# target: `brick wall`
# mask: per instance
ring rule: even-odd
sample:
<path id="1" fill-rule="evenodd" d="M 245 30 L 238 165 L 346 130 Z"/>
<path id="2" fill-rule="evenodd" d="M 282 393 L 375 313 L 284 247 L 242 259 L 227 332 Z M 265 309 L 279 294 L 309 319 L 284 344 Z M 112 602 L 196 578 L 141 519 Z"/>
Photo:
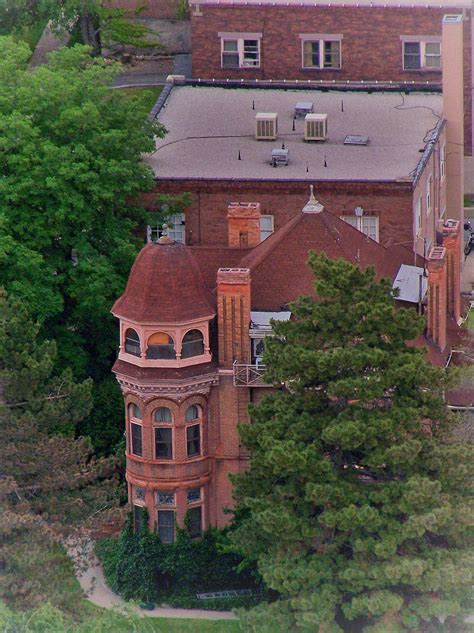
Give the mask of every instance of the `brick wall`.
<path id="1" fill-rule="evenodd" d="M 390 80 L 396 82 L 427 82 L 439 85 L 441 81 L 441 71 L 404 71 L 402 63 L 402 46 L 400 35 L 430 35 L 441 36 L 441 19 L 445 13 L 453 13 L 456 9 L 428 8 L 309 7 L 236 6 L 229 7 L 201 6 L 202 16 L 192 16 L 193 78 L 243 78 L 274 79 L 378 81 Z M 262 32 L 260 68 L 222 69 L 219 32 Z M 301 41 L 298 35 L 303 33 L 342 34 L 342 68 L 337 70 L 325 69 L 302 69 Z M 466 154 L 471 154 L 471 121 L 472 117 L 471 98 L 471 22 L 469 18 L 464 25 L 464 44 L 465 120 Z"/>
<path id="2" fill-rule="evenodd" d="M 304 207 L 309 197 L 309 182 L 255 181 L 212 181 L 165 180 L 157 182 L 157 190 L 144 199 L 145 203 L 151 203 L 158 193 L 177 194 L 186 191 L 191 193 L 192 204 L 186 215 L 186 238 L 188 243 L 206 245 L 218 245 L 227 246 L 228 242 L 227 212 L 229 204 L 235 200 L 261 203 L 261 215 L 274 215 L 274 227 L 276 231 Z M 377 215 L 380 219 L 380 242 L 383 244 L 390 240 L 397 242 L 406 242 L 413 239 L 413 196 L 411 183 L 391 183 L 315 182 L 315 195 L 328 211 L 337 215 L 353 215 L 355 206 L 363 206 L 365 215 Z"/>

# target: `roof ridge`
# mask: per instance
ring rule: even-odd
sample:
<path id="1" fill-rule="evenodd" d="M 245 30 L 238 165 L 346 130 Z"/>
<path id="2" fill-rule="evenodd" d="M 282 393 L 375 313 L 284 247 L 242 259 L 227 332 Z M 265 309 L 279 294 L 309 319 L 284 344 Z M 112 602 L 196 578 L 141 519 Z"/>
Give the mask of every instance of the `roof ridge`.
<path id="1" fill-rule="evenodd" d="M 289 219 L 280 229 L 279 229 L 263 241 L 259 243 L 255 248 L 242 259 L 241 264 L 242 267 L 248 267 L 252 270 L 258 268 L 259 265 L 264 262 L 267 258 L 283 240 L 287 235 L 290 229 L 297 225 L 303 218 L 304 214 L 301 212 Z"/>

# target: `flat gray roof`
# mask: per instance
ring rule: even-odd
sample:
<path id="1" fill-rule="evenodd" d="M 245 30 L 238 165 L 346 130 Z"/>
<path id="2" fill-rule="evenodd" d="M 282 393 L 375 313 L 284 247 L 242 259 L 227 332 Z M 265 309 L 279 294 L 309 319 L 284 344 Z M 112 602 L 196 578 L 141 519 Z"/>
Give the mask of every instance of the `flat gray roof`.
<path id="1" fill-rule="evenodd" d="M 174 87 L 157 119 L 169 130 L 164 139 L 157 139 L 155 152 L 147 158 L 157 178 L 265 180 L 307 180 L 412 181 L 428 132 L 436 126 L 442 111 L 442 96 L 434 93 L 362 93 L 337 91 L 260 89 L 179 86 Z M 304 142 L 304 119 L 295 119 L 296 130 L 292 131 L 294 106 L 300 101 L 314 101 L 314 113 L 328 113 L 328 140 L 322 143 Z M 259 112 L 278 112 L 278 139 L 274 141 L 255 141 L 255 115 Z M 270 166 L 271 149 L 281 148 L 283 142 L 289 151 L 289 166 Z M 370 139 L 366 146 L 343 145 L 345 135 L 367 135 Z"/>

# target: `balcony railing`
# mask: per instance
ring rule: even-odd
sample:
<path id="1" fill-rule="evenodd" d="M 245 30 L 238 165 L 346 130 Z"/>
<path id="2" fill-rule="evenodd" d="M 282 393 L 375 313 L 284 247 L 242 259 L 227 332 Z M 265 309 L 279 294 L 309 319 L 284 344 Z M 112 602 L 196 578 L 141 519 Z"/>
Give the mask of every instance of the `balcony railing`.
<path id="1" fill-rule="evenodd" d="M 234 361 L 233 367 L 234 375 L 233 380 L 234 386 L 251 387 L 266 387 L 271 386 L 265 382 L 263 377 L 266 369 L 266 366 L 262 364 L 241 364 Z"/>

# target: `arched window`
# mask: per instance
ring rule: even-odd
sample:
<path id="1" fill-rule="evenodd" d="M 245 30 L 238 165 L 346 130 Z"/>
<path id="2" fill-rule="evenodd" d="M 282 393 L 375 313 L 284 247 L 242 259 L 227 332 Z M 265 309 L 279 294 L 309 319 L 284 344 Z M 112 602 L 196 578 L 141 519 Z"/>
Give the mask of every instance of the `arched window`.
<path id="1" fill-rule="evenodd" d="M 176 357 L 174 342 L 171 336 L 163 332 L 159 332 L 152 335 L 149 339 L 146 354 L 146 359 L 175 359 Z"/>
<path id="2" fill-rule="evenodd" d="M 154 421 L 160 423 L 171 423 L 172 421 L 172 414 L 169 408 L 165 407 L 160 407 L 154 411 Z"/>
<path id="3" fill-rule="evenodd" d="M 125 333 L 125 352 L 136 356 L 140 357 L 140 339 L 138 334 L 134 329 L 128 328 Z"/>
<path id="4" fill-rule="evenodd" d="M 142 416 L 141 411 L 137 404 L 133 403 L 131 404 L 130 404 L 128 409 L 129 415 L 129 417 L 133 417 L 138 419 L 142 419 Z"/>
<path id="5" fill-rule="evenodd" d="M 183 339 L 182 343 L 182 347 L 181 358 L 187 358 L 197 356 L 204 354 L 204 350 L 203 335 L 201 331 L 195 329 L 187 332 Z"/>
<path id="6" fill-rule="evenodd" d="M 186 421 L 190 421 L 195 420 L 200 418 L 200 410 L 198 406 L 196 405 L 191 405 L 186 411 L 185 415 L 185 419 Z"/>

